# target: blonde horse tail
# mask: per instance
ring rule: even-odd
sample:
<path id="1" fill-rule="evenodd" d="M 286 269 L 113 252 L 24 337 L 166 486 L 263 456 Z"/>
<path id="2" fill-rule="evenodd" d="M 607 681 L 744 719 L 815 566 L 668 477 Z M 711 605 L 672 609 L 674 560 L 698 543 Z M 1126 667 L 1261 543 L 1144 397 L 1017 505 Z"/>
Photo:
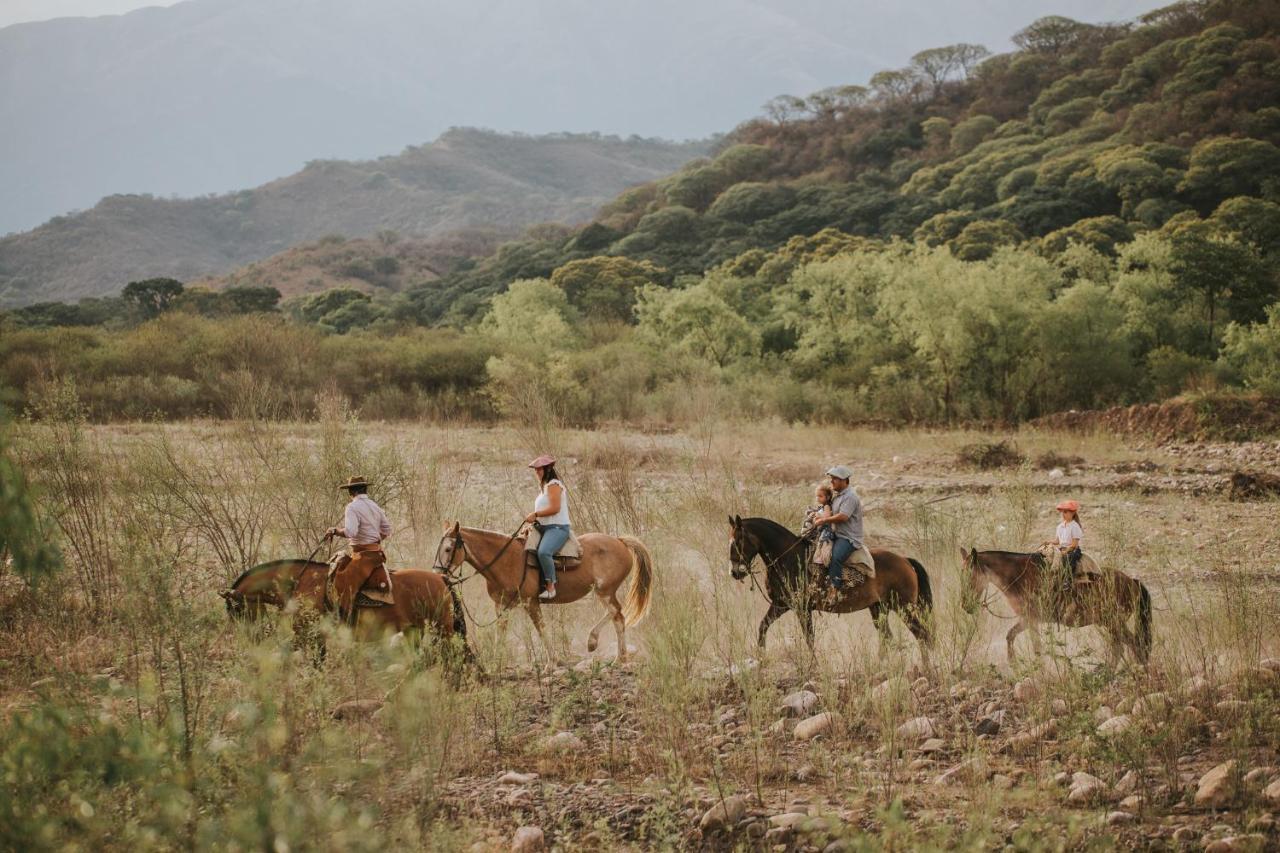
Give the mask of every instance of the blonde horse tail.
<path id="1" fill-rule="evenodd" d="M 647 548 L 639 539 L 629 536 L 620 536 L 619 538 L 632 554 L 633 566 L 636 573 L 632 581 L 623 610 L 626 625 L 629 627 L 637 623 L 646 615 L 650 604 L 653 582 L 652 556 Z"/>

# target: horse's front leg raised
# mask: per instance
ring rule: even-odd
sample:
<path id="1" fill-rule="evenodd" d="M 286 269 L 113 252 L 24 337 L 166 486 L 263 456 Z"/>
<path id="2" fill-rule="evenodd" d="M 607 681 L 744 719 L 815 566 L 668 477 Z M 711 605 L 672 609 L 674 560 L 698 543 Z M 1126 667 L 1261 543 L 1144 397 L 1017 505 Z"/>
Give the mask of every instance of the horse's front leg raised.
<path id="1" fill-rule="evenodd" d="M 761 650 L 765 647 L 767 631 L 772 624 L 789 610 L 788 607 L 774 603 L 772 603 L 761 622 L 758 631 L 758 646 Z"/>

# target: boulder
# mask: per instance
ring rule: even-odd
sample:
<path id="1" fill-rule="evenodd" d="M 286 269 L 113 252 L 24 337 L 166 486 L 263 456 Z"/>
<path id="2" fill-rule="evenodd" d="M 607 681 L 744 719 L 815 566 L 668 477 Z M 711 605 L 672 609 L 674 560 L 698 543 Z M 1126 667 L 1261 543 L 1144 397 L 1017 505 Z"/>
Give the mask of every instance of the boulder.
<path id="1" fill-rule="evenodd" d="M 1034 751 L 1041 742 L 1056 735 L 1057 729 L 1057 724 L 1055 720 L 1048 720 L 1010 738 L 1005 747 L 1007 751 L 1015 753 L 1022 753 Z"/>
<path id="2" fill-rule="evenodd" d="M 1114 785 L 1114 790 L 1121 795 L 1127 795 L 1135 791 L 1140 780 L 1138 775 L 1134 770 L 1130 770 Z"/>
<path id="3" fill-rule="evenodd" d="M 878 703 L 884 703 L 896 698 L 906 696 L 909 692 L 909 686 L 904 677 L 895 675 L 873 688 L 870 695 L 872 701 Z"/>
<path id="4" fill-rule="evenodd" d="M 537 826 L 522 826 L 517 829 L 512 838 L 511 847 L 512 853 L 540 853 L 546 849 L 546 844 L 543 830 Z"/>
<path id="5" fill-rule="evenodd" d="M 1236 699 L 1227 699 L 1218 702 L 1214 705 L 1214 709 L 1219 717 L 1223 719 L 1232 720 L 1244 716 L 1248 708 L 1248 703 L 1242 700 Z"/>
<path id="6" fill-rule="evenodd" d="M 942 786 L 957 784 L 968 781 L 974 781 L 984 775 L 982 763 L 975 758 L 964 761 L 950 768 L 934 778 L 932 784 Z"/>
<path id="7" fill-rule="evenodd" d="M 743 797 L 734 795 L 716 803 L 704 813 L 699 823 L 699 828 L 705 833 L 719 832 L 733 827 L 746 816 L 747 804 Z"/>
<path id="8" fill-rule="evenodd" d="M 798 723 L 792 733 L 795 740 L 808 741 L 829 731 L 833 725 L 840 717 L 835 712 L 827 712 L 807 718 Z"/>
<path id="9" fill-rule="evenodd" d="M 1216 690 L 1213 684 L 1204 676 L 1196 675 L 1186 680 L 1182 686 L 1182 691 L 1187 698 L 1194 702 L 1202 702 L 1212 698 Z"/>
<path id="10" fill-rule="evenodd" d="M 1069 707 L 1066 701 L 1060 698 L 1054 698 L 1050 704 L 1050 709 L 1055 716 L 1061 717 L 1066 716 L 1069 712 Z"/>
<path id="11" fill-rule="evenodd" d="M 562 731 L 546 739 L 541 746 L 544 753 L 563 754 L 578 751 L 584 748 L 585 744 L 576 734 L 566 731 Z"/>
<path id="12" fill-rule="evenodd" d="M 506 771 L 498 777 L 498 786 L 518 786 L 527 784 L 537 779 L 538 773 L 519 773 L 515 771 Z"/>
<path id="13" fill-rule="evenodd" d="M 1090 774 L 1082 772 L 1072 774 L 1071 786 L 1068 796 L 1068 802 L 1075 804 L 1086 804 L 1101 798 L 1106 792 L 1105 784 L 1098 778 Z"/>
<path id="14" fill-rule="evenodd" d="M 1137 820 L 1134 814 L 1124 811 L 1113 811 L 1108 814 L 1106 818 L 1106 824 L 1111 826 L 1129 824 Z"/>
<path id="15" fill-rule="evenodd" d="M 931 754 L 941 752 L 945 747 L 945 742 L 942 738 L 933 737 L 925 740 L 925 742 L 918 747 L 918 751 L 922 754 Z"/>
<path id="16" fill-rule="evenodd" d="M 819 698 L 815 692 L 808 690 L 802 690 L 791 693 L 782 699 L 778 708 L 779 712 L 791 717 L 806 717 L 817 707 Z"/>
<path id="17" fill-rule="evenodd" d="M 769 817 L 769 823 L 774 827 L 780 827 L 786 829 L 792 829 L 810 818 L 807 812 L 793 811 Z"/>
<path id="18" fill-rule="evenodd" d="M 974 729 L 976 735 L 991 735 L 993 736 L 999 732 L 1004 720 L 1006 712 L 1002 708 L 994 711 L 978 721 Z"/>
<path id="19" fill-rule="evenodd" d="M 1016 700 L 1023 703 L 1030 702 L 1039 697 L 1040 693 L 1039 687 L 1032 681 L 1027 678 L 1015 684 L 1013 695 Z"/>
<path id="20" fill-rule="evenodd" d="M 1229 805 L 1236 795 L 1238 779 L 1238 761 L 1228 760 L 1218 765 L 1203 775 L 1199 780 L 1195 797 L 1195 804 L 1203 808 L 1221 808 Z"/>
<path id="21" fill-rule="evenodd" d="M 1204 848 L 1205 853 L 1242 853 L 1266 850 L 1267 839 L 1265 835 L 1258 833 L 1235 836 L 1229 836 L 1209 842 Z"/>
<path id="22" fill-rule="evenodd" d="M 1100 724 L 1116 716 L 1114 710 L 1109 706 L 1103 705 L 1096 709 L 1093 716 L 1096 723 Z"/>
<path id="23" fill-rule="evenodd" d="M 1262 796 L 1265 802 L 1273 808 L 1280 807 L 1280 779 L 1272 782 L 1262 790 Z"/>
<path id="24" fill-rule="evenodd" d="M 1129 730 L 1133 727 L 1133 718 L 1128 715 L 1119 715 L 1102 722 L 1096 729 L 1097 734 L 1105 738 L 1114 737 L 1119 735 Z"/>
<path id="25" fill-rule="evenodd" d="M 1168 714 L 1171 708 L 1171 701 L 1167 694 L 1160 692 L 1153 692 L 1140 698 L 1134 703 L 1131 713 L 1135 716 L 1144 716 L 1149 718 L 1158 719 Z"/>
<path id="26" fill-rule="evenodd" d="M 1275 776 L 1277 768 L 1269 766 L 1260 766 L 1252 769 L 1244 775 L 1242 780 L 1246 788 L 1255 789 L 1265 785 L 1267 781 Z"/>
<path id="27" fill-rule="evenodd" d="M 1119 806 L 1121 810 L 1133 812 L 1138 810 L 1141 806 L 1142 798 L 1135 793 L 1125 797 L 1120 801 Z"/>
<path id="28" fill-rule="evenodd" d="M 367 699 L 365 700 L 353 700 L 341 703 L 332 710 L 331 715 L 333 719 L 341 721 L 367 719 L 383 707 L 384 701 L 375 699 Z"/>
<path id="29" fill-rule="evenodd" d="M 896 736 L 901 740 L 912 743 L 924 741 L 934 737 L 935 732 L 933 722 L 927 717 L 917 717 L 902 723 L 896 730 Z"/>

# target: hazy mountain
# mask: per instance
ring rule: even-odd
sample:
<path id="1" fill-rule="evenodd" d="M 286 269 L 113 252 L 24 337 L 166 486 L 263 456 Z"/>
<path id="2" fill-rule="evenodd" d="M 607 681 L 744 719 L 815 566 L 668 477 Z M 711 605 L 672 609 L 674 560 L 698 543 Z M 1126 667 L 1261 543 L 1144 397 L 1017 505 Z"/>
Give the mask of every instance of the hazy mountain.
<path id="1" fill-rule="evenodd" d="M 433 138 L 449 126 L 468 125 L 529 132 L 590 131 L 692 138 L 731 128 L 776 93 L 803 94 L 828 84 L 862 82 L 876 70 L 901 65 L 920 48 L 968 40 L 1001 50 L 1012 30 L 1041 14 L 1063 11 L 1083 20 L 1123 18 L 1139 12 L 1150 0 L 946 0 L 891 4 L 863 0 L 648 0 L 638 3 L 561 0 L 188 0 L 171 7 L 144 9 L 122 16 L 16 24 L 0 33 L 0 233 L 20 229 L 114 193 L 199 194 L 255 185 L 321 157 L 364 158 Z"/>
<path id="2" fill-rule="evenodd" d="M 512 136 L 473 130 L 451 130 L 435 142 L 373 161 L 315 161 L 298 173 L 249 191 L 185 200 L 169 200 L 140 195 L 109 196 L 88 212 L 58 217 L 29 232 L 0 238 L 0 306 L 116 293 L 127 281 L 165 275 L 185 280 L 222 273 L 298 244 L 330 235 L 366 236 L 385 229 L 407 236 L 432 237 L 468 229 L 514 231 L 542 221 L 573 223 L 587 219 L 601 203 L 626 187 L 668 174 L 707 149 L 704 143 L 676 144 L 657 140 L 608 138 L 595 135 Z"/>

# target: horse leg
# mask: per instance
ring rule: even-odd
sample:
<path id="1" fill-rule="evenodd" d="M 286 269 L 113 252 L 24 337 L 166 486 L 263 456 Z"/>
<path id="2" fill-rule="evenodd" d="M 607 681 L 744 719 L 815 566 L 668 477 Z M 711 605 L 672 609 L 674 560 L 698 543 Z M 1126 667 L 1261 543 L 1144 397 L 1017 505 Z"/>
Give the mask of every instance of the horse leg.
<path id="1" fill-rule="evenodd" d="M 771 603 L 770 607 L 763 618 L 759 626 L 758 633 L 758 647 L 762 650 L 764 649 L 766 640 L 766 634 L 769 628 L 774 622 L 788 611 L 788 607 L 775 603 Z"/>
<path id="2" fill-rule="evenodd" d="M 1008 660 L 1011 664 L 1016 660 L 1015 643 L 1016 636 L 1028 627 L 1024 621 L 1020 619 L 1010 628 L 1006 635 L 1007 654 Z M 1039 653 L 1038 639 L 1033 631 L 1032 637 L 1036 648 L 1037 656 Z"/>
<path id="3" fill-rule="evenodd" d="M 815 652 L 815 639 L 814 610 L 806 608 L 807 609 L 797 610 L 796 613 L 806 640 L 808 646 L 811 653 Z"/>
<path id="4" fill-rule="evenodd" d="M 879 635 L 880 647 L 880 652 L 883 656 L 886 644 L 892 641 L 891 629 L 887 619 L 888 613 L 888 607 L 883 602 L 877 601 L 868 606 L 869 611 Z"/>
<path id="5" fill-rule="evenodd" d="M 605 624 L 614 619 L 616 596 L 607 596 L 597 588 L 597 598 L 605 609 L 605 613 L 598 622 L 594 624 L 589 634 L 587 645 L 587 651 L 591 653 L 595 652 L 598 646 L 599 634 Z"/>
<path id="6" fill-rule="evenodd" d="M 609 605 L 612 610 L 612 619 L 617 636 L 618 649 L 616 657 L 619 662 L 625 662 L 628 658 L 628 653 L 625 636 L 626 622 L 621 604 L 617 601 L 616 594 L 611 595 Z"/>
<path id="7" fill-rule="evenodd" d="M 552 649 L 546 639 L 543 627 L 542 615 L 536 598 L 531 600 L 527 606 L 527 611 L 550 661 L 554 664 L 558 663 L 558 657 Z"/>

